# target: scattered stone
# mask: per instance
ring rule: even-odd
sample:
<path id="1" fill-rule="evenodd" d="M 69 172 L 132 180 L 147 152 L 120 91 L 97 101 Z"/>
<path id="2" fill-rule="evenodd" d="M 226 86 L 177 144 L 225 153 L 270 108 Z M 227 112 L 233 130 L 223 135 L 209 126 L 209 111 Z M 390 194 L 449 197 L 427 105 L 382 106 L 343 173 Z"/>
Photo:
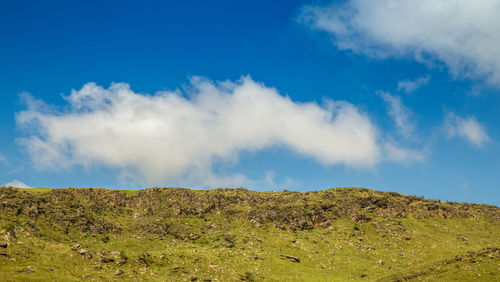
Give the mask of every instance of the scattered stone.
<path id="1" fill-rule="evenodd" d="M 13 258 L 13 257 L 9 259 L 11 262 L 16 262 L 16 258 Z"/>
<path id="2" fill-rule="evenodd" d="M 110 257 L 102 257 L 101 260 L 101 262 L 106 263 L 110 263 L 115 261 L 115 259 Z"/>
<path id="3" fill-rule="evenodd" d="M 377 264 L 378 262 L 378 266 L 379 264 L 380 266 L 384 265 L 384 262 L 382 260 L 378 260 Z"/>
<path id="4" fill-rule="evenodd" d="M 120 269 L 116 270 L 114 274 L 117 276 L 121 275 L 125 272 L 123 271 L 125 270 Z"/>
<path id="5" fill-rule="evenodd" d="M 4 241 L 0 242 L 0 247 L 5 248 L 7 248 L 9 246 L 8 242 Z"/>
<path id="6" fill-rule="evenodd" d="M 198 279 L 197 278 L 194 274 L 191 274 L 189 277 L 190 281 L 194 281 Z"/>
<path id="7" fill-rule="evenodd" d="M 363 278 L 367 277 L 367 274 L 361 274 L 360 277 Z"/>
<path id="8" fill-rule="evenodd" d="M 284 257 L 290 260 L 290 261 L 299 263 L 300 262 L 300 258 L 296 256 L 289 255 L 285 255 L 281 254 L 280 256 Z"/>
<path id="9" fill-rule="evenodd" d="M 33 268 L 31 267 L 33 266 L 27 266 L 26 268 L 26 272 L 29 273 L 30 273 L 34 272 Z"/>
<path id="10" fill-rule="evenodd" d="M 80 255 L 84 255 L 88 254 L 88 251 L 85 249 L 80 249 L 79 252 Z"/>
<path id="11" fill-rule="evenodd" d="M 194 240 L 196 240 L 200 238 L 201 236 L 199 234 L 195 234 L 191 233 L 189 235 L 189 239 Z"/>
<path id="12" fill-rule="evenodd" d="M 75 244 L 72 248 L 73 251 L 78 251 L 76 250 L 80 249 L 81 245 L 80 247 L 80 244 Z"/>

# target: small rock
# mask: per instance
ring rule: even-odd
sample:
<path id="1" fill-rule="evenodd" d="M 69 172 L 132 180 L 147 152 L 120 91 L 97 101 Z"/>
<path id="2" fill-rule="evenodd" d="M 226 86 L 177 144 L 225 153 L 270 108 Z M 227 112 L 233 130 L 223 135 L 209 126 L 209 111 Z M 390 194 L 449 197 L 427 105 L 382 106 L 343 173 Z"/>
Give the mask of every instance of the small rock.
<path id="1" fill-rule="evenodd" d="M 80 249 L 81 245 L 80 247 L 80 244 L 75 244 L 72 248 L 73 251 L 78 251 L 76 250 Z"/>
<path id="2" fill-rule="evenodd" d="M 0 247 L 5 248 L 7 248 L 9 246 L 8 242 L 4 241 L 0 242 Z"/>
<path id="3" fill-rule="evenodd" d="M 124 270 L 120 269 L 119 269 L 115 271 L 115 275 L 118 276 L 123 274 L 124 272 Z"/>
<path id="4" fill-rule="evenodd" d="M 367 277 L 367 274 L 361 274 L 360 277 L 363 278 Z"/>
<path id="5" fill-rule="evenodd" d="M 80 255 L 84 255 L 88 253 L 89 252 L 85 249 L 80 249 L 79 252 Z"/>
<path id="6" fill-rule="evenodd" d="M 191 274 L 189 277 L 190 281 L 194 281 L 198 279 L 197 278 L 194 274 Z"/>
<path id="7" fill-rule="evenodd" d="M 106 257 L 102 257 L 101 260 L 101 262 L 106 263 L 114 262 L 115 261 L 114 258 Z"/>
<path id="8" fill-rule="evenodd" d="M 27 266 L 26 268 L 26 272 L 30 272 L 28 273 L 34 272 L 34 271 L 32 267 L 33 266 Z"/>
<path id="9" fill-rule="evenodd" d="M 384 262 L 382 260 L 378 260 L 377 264 L 378 262 L 378 265 L 382 265 L 380 266 L 384 265 Z"/>
<path id="10" fill-rule="evenodd" d="M 16 262 L 16 258 L 13 258 L 13 257 L 9 259 L 11 262 Z"/>
<path id="11" fill-rule="evenodd" d="M 289 259 L 290 261 L 299 263 L 300 262 L 300 258 L 296 257 L 298 256 L 286 255 L 281 255 L 281 256 Z"/>
<path id="12" fill-rule="evenodd" d="M 200 238 L 200 236 L 201 235 L 197 234 L 190 233 L 189 235 L 189 239 L 194 240 L 196 240 Z"/>

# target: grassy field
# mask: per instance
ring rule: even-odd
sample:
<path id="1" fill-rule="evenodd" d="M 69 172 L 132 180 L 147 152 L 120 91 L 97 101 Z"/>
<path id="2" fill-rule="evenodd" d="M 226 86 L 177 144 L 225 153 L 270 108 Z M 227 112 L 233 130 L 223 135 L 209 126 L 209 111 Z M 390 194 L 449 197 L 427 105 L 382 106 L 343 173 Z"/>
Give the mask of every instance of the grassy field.
<path id="1" fill-rule="evenodd" d="M 160 281 L 337 281 L 356 280 L 377 281 L 426 280 L 500 281 L 500 210 L 497 206 L 442 202 L 417 197 L 357 188 L 340 188 L 308 193 L 288 192 L 255 192 L 242 189 L 218 189 L 206 191 L 182 189 L 157 188 L 134 191 L 121 191 L 100 189 L 31 189 L 0 188 L 0 281 L 107 281 L 111 280 Z"/>

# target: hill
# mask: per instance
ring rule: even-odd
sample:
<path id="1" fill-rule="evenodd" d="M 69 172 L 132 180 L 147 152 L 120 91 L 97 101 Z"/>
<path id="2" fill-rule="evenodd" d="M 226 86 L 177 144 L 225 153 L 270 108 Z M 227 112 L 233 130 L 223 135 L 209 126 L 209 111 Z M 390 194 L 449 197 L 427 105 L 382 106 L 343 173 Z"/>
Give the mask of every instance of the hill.
<path id="1" fill-rule="evenodd" d="M 465 203 L 443 202 L 389 192 L 382 192 L 359 188 L 339 188 L 313 192 L 256 192 L 243 189 L 217 189 L 205 191 L 173 188 L 157 188 L 129 191 L 83 188 L 53 189 L 22 189 L 6 187 L 0 189 L 0 272 L 4 281 L 32 280 L 73 281 L 145 280 L 174 281 L 280 280 L 293 281 L 335 281 L 356 280 L 377 281 L 426 280 L 496 281 L 500 280 L 500 207 Z"/>

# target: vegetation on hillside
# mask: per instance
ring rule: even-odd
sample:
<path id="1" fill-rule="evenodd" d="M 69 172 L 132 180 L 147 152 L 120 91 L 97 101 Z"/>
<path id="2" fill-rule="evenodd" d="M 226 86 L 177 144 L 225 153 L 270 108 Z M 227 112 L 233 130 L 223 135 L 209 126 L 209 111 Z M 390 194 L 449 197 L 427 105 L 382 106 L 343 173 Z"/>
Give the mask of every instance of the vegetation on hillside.
<path id="1" fill-rule="evenodd" d="M 498 281 L 500 277 L 500 210 L 497 206 L 433 201 L 419 197 L 359 188 L 342 188 L 303 193 L 286 191 L 278 192 L 256 192 L 243 189 L 218 189 L 205 191 L 173 188 L 155 188 L 133 191 L 97 189 L 21 189 L 6 187 L 0 189 L 0 269 L 2 280 L 13 281 L 22 280 L 95 281 L 120 280 L 224 281 L 231 280 L 258 281 L 262 280 L 311 281 L 379 280 L 384 281 L 413 280 L 465 280 Z"/>

